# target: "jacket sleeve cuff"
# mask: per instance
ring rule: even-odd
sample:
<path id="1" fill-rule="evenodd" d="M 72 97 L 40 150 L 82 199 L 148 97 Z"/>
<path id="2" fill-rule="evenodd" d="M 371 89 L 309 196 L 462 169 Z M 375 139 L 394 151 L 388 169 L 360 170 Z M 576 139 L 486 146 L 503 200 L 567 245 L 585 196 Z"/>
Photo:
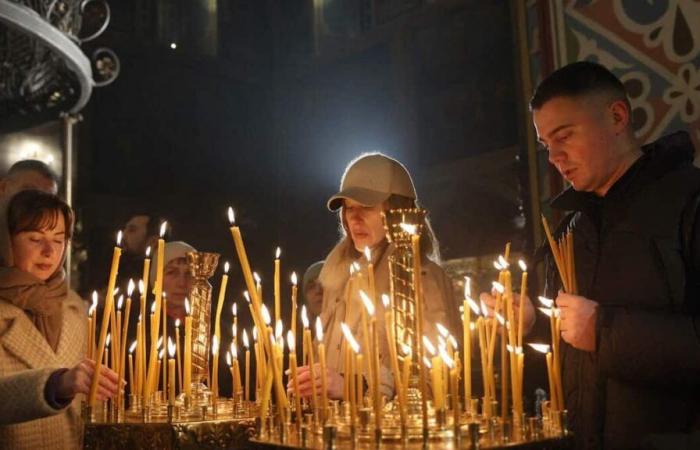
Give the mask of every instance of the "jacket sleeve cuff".
<path id="1" fill-rule="evenodd" d="M 58 410 L 62 409 L 70 405 L 74 397 L 68 398 L 59 398 L 57 395 L 58 387 L 61 376 L 69 370 L 65 368 L 54 371 L 47 380 L 44 391 L 44 397 L 49 406 Z"/>
<path id="2" fill-rule="evenodd" d="M 9 424 L 25 422 L 57 414 L 61 411 L 52 407 L 47 401 L 45 395 L 46 384 L 49 378 L 57 369 L 53 368 L 43 368 L 22 371 L 0 377 L 0 396 L 3 400 L 0 404 L 0 424 Z"/>

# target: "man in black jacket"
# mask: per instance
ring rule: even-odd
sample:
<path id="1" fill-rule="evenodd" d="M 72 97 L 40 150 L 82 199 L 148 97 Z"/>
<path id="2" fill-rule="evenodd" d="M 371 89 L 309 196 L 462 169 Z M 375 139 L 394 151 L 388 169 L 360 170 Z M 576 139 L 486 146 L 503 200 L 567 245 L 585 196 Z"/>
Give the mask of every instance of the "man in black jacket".
<path id="1" fill-rule="evenodd" d="M 549 160 L 572 185 L 552 201 L 552 207 L 569 212 L 556 233 L 572 228 L 575 240 L 575 264 L 579 295 L 564 293 L 550 254 L 546 256 L 547 294 L 555 298 L 560 309 L 562 346 L 561 360 L 565 403 L 578 448 L 594 449 L 661 448 L 700 448 L 693 433 L 699 416 L 700 358 L 700 297 L 695 286 L 700 278 L 695 268 L 700 266 L 700 241 L 695 221 L 700 183 L 700 170 L 693 166 L 694 149 L 686 132 L 673 134 L 641 147 L 631 129 L 631 110 L 622 83 L 602 65 L 580 61 L 555 71 L 538 86 L 530 104 L 539 141 L 548 149 Z M 532 305 L 528 302 L 527 323 L 535 323 Z"/>

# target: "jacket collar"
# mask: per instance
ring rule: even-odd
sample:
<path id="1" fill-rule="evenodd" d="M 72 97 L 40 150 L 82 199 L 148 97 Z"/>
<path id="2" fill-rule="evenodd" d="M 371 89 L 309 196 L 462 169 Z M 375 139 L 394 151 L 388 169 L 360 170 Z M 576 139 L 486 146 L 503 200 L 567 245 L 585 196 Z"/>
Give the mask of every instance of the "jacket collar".
<path id="1" fill-rule="evenodd" d="M 613 186 L 605 197 L 599 197 L 589 192 L 579 192 L 570 187 L 565 190 L 551 201 L 550 205 L 555 209 L 586 212 L 605 201 L 623 200 L 649 183 L 673 171 L 692 164 L 694 156 L 694 148 L 688 133 L 684 131 L 679 131 L 661 138 L 656 141 L 641 147 L 643 154 Z"/>

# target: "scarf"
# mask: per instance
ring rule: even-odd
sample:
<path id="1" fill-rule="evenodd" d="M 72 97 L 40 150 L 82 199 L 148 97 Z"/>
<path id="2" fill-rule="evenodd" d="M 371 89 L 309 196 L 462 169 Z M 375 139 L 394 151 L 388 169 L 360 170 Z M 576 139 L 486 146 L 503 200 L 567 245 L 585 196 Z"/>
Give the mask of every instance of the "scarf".
<path id="1" fill-rule="evenodd" d="M 8 230 L 7 211 L 6 205 L 2 205 L 0 217 L 0 300 L 5 301 L 23 310 L 28 316 L 53 350 L 57 351 L 63 320 L 63 303 L 67 296 L 68 289 L 65 280 L 65 273 L 61 263 L 55 273 L 47 280 L 43 281 L 31 274 L 14 267 L 14 259 L 11 242 Z"/>

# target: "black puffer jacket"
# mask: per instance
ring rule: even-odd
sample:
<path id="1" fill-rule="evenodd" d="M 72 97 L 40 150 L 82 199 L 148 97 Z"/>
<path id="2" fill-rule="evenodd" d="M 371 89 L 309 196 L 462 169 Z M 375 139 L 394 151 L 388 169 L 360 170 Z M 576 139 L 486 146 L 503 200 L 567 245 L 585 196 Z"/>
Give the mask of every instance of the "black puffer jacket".
<path id="1" fill-rule="evenodd" d="M 577 350 L 562 342 L 562 365 L 564 394 L 571 427 L 576 435 L 577 448 L 594 449 L 616 449 L 639 448 L 655 435 L 692 432 L 700 411 L 700 337 L 700 296 L 696 287 L 700 277 L 693 267 L 700 267 L 700 220 L 695 227 L 695 201 L 700 189 L 700 170 L 692 166 L 694 150 L 687 133 L 680 132 L 663 138 L 643 148 L 644 154 L 612 188 L 604 198 L 568 189 L 553 201 L 552 207 L 571 212 L 560 225 L 558 233 L 570 226 L 574 231 L 576 272 L 580 294 L 599 303 L 597 326 L 597 351 L 592 353 Z M 560 282 L 548 253 L 546 258 L 547 294 L 555 298 Z"/>

